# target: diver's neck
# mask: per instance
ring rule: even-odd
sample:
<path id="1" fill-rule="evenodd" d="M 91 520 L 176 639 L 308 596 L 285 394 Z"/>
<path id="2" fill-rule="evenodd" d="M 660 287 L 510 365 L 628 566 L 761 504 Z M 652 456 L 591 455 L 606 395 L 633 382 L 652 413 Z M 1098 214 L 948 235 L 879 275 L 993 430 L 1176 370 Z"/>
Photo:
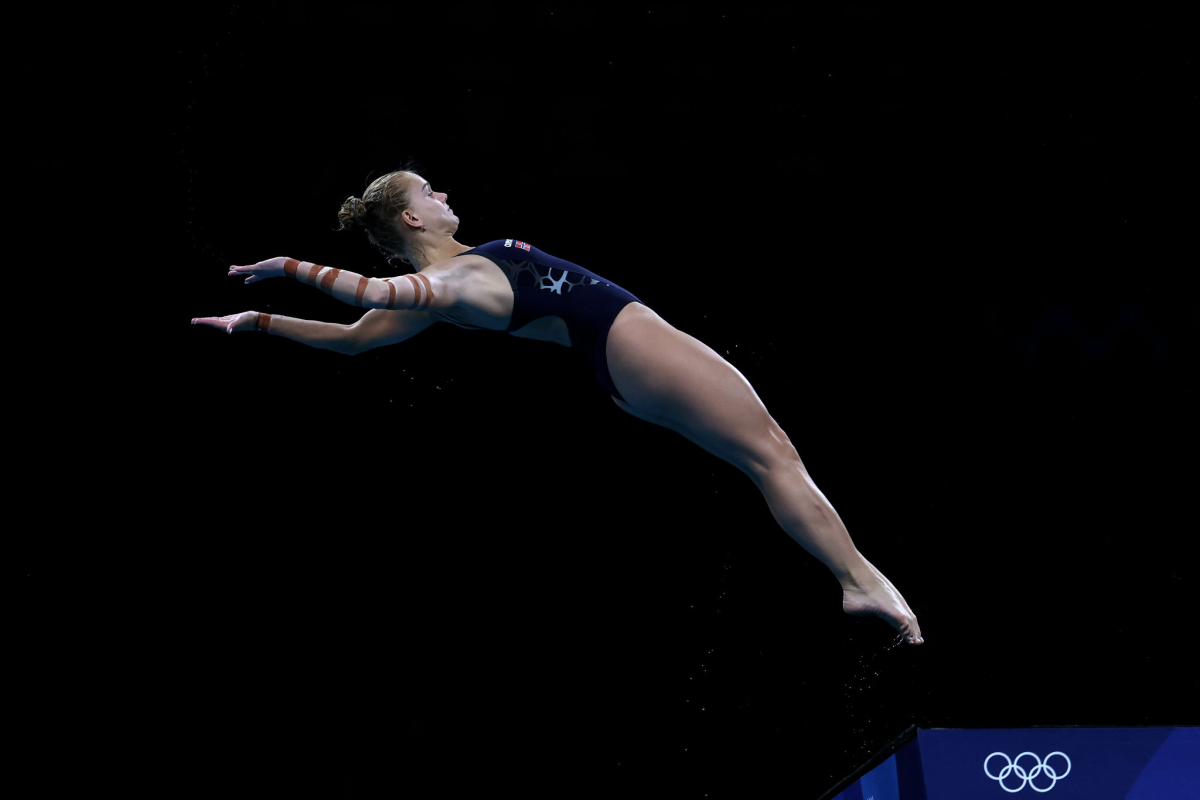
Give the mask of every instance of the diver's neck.
<path id="1" fill-rule="evenodd" d="M 427 242 L 421 242 L 421 253 L 416 260 L 418 272 L 432 264 L 449 259 L 473 247 L 456 242 L 452 237 L 447 237 L 433 243 Z"/>

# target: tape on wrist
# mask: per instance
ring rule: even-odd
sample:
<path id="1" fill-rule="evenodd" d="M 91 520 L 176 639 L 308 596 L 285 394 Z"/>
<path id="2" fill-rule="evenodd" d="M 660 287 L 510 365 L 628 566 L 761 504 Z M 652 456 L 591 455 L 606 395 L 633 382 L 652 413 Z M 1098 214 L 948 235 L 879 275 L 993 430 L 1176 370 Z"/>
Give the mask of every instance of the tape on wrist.
<path id="1" fill-rule="evenodd" d="M 256 330 L 265 332 L 269 331 L 271 319 L 271 315 L 263 312 L 259 312 L 256 326 Z"/>

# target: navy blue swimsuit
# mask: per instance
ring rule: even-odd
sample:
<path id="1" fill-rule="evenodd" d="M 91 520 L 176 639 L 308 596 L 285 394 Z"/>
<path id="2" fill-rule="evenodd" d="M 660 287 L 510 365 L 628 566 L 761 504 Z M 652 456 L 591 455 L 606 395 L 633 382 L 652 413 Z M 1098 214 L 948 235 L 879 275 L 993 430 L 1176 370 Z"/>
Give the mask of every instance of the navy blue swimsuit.
<path id="1" fill-rule="evenodd" d="M 506 332 L 517 330 L 534 320 L 552 314 L 565 320 L 572 348 L 581 350 L 592 365 L 599 380 L 613 397 L 624 400 L 614 385 L 608 369 L 605 348 L 608 333 L 613 321 L 626 304 L 643 301 L 621 287 L 578 265 L 549 255 L 524 242 L 508 238 L 489 242 L 458 254 L 484 256 L 501 268 L 508 278 L 514 294 L 514 307 Z"/>

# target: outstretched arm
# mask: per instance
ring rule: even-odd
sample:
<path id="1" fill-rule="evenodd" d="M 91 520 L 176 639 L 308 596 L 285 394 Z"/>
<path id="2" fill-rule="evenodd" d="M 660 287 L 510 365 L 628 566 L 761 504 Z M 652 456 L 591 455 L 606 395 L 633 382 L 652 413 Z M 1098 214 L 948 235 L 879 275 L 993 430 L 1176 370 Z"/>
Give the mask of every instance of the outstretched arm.
<path id="1" fill-rule="evenodd" d="M 251 265 L 231 266 L 228 274 L 246 276 L 246 283 L 273 277 L 290 277 L 316 287 L 342 302 L 358 307 L 393 310 L 425 310 L 431 308 L 447 308 L 450 302 L 446 283 L 438 271 L 429 275 L 418 273 L 383 279 L 365 277 L 357 273 L 284 257 L 276 257 Z"/>
<path id="2" fill-rule="evenodd" d="M 297 341 L 310 346 L 351 355 L 382 346 L 405 341 L 439 320 L 426 312 L 371 309 L 358 322 L 348 325 L 249 311 L 227 316 L 193 318 L 192 323 L 222 329 L 231 334 L 240 331 L 263 331 Z"/>

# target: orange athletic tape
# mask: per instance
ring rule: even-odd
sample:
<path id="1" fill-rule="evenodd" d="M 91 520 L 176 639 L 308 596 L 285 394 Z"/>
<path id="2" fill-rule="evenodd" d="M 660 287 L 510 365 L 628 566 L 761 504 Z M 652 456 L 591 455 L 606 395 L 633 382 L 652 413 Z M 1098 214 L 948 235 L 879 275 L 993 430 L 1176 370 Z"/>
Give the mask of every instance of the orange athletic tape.
<path id="1" fill-rule="evenodd" d="M 434 295 L 431 284 L 428 278 L 422 274 L 419 273 L 414 276 L 425 284 L 426 292 L 426 297 L 425 302 L 422 308 L 427 308 L 431 305 Z"/>
<path id="2" fill-rule="evenodd" d="M 339 269 L 331 268 L 320 281 L 320 287 L 321 291 L 332 296 L 332 288 L 340 271 Z"/>
<path id="3" fill-rule="evenodd" d="M 423 289 L 421 284 L 412 274 L 402 276 L 407 279 L 408 279 L 413 286 L 415 291 L 415 297 L 413 303 L 408 309 L 411 310 L 420 307 L 422 300 Z"/>

